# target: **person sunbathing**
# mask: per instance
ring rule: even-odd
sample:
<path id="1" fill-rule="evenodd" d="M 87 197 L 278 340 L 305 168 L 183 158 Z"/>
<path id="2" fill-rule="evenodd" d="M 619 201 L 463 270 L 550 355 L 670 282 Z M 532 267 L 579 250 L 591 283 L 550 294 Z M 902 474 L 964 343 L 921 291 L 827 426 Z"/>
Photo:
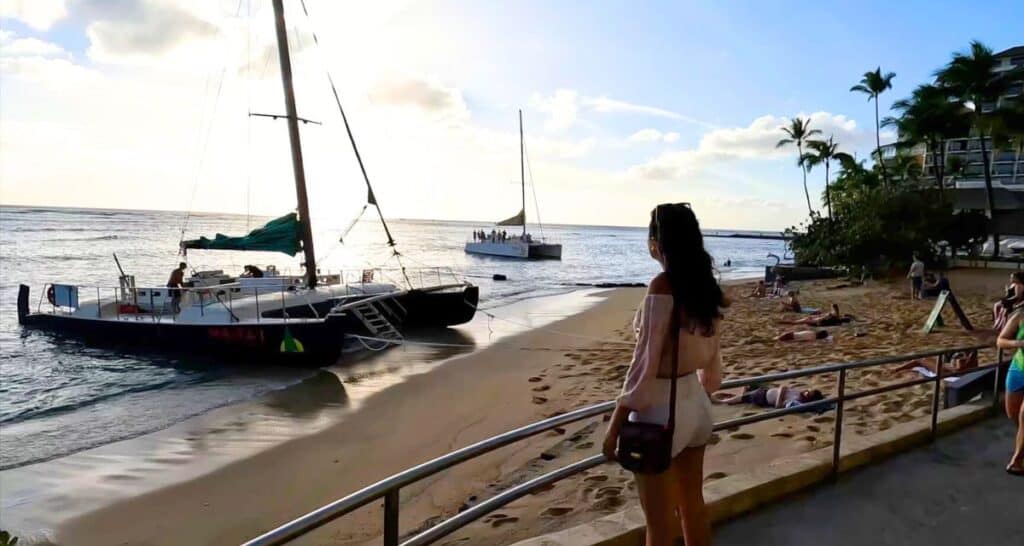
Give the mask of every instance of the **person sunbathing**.
<path id="1" fill-rule="evenodd" d="M 762 298 L 766 296 L 766 288 L 764 280 L 759 280 L 751 292 L 747 297 L 750 298 Z"/>
<path id="2" fill-rule="evenodd" d="M 775 387 L 747 386 L 742 394 L 731 395 L 723 392 L 714 393 L 711 398 L 712 402 L 733 405 L 748 403 L 759 407 L 778 408 L 789 408 L 824 399 L 823 393 L 819 389 L 802 390 L 785 386 Z"/>
<path id="3" fill-rule="evenodd" d="M 892 374 L 913 370 L 923 369 L 928 371 L 931 375 L 921 373 L 930 377 L 938 373 L 940 364 L 944 375 L 967 371 L 978 367 L 978 356 L 977 351 L 970 351 L 966 353 L 962 352 L 957 352 L 952 355 L 949 363 L 941 363 L 941 355 L 933 359 L 917 359 L 909 361 L 889 371 Z"/>
<path id="4" fill-rule="evenodd" d="M 798 313 L 802 312 L 802 306 L 797 297 L 795 291 L 791 290 L 787 292 L 787 300 L 781 304 L 781 312 L 793 312 Z"/>
<path id="5" fill-rule="evenodd" d="M 837 304 L 832 304 L 831 309 L 828 313 L 822 314 L 815 314 L 801 319 L 793 320 L 778 320 L 779 324 L 806 325 L 821 327 L 834 326 L 846 323 L 851 321 L 852 317 L 841 315 Z"/>
<path id="6" fill-rule="evenodd" d="M 830 340 L 831 336 L 827 330 L 797 330 L 795 331 L 787 331 L 774 338 L 777 341 L 803 341 L 826 340 Z"/>

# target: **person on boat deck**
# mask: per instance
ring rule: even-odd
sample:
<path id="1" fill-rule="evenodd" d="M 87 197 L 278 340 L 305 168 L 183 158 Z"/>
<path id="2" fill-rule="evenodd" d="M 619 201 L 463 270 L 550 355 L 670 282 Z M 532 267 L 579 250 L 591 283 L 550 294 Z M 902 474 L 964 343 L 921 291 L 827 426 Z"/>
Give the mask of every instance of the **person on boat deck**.
<path id="1" fill-rule="evenodd" d="M 262 278 L 264 275 L 262 271 L 257 266 L 251 265 L 246 265 L 243 272 L 242 277 L 253 278 Z"/>
<path id="2" fill-rule="evenodd" d="M 178 268 L 172 271 L 166 286 L 169 290 L 171 297 L 171 305 L 174 312 L 176 313 L 180 311 L 181 289 L 184 284 L 184 274 L 188 263 L 180 262 Z"/>

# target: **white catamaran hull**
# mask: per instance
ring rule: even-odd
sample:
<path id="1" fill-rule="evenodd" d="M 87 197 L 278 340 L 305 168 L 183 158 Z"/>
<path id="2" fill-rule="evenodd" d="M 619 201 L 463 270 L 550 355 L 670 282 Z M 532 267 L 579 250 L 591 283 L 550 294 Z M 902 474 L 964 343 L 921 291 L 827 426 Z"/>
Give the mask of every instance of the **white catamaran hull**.
<path id="1" fill-rule="evenodd" d="M 534 242 L 529 243 L 516 240 L 511 240 L 500 242 L 466 242 L 465 247 L 465 253 L 522 259 L 561 259 L 561 244 L 554 244 Z"/>

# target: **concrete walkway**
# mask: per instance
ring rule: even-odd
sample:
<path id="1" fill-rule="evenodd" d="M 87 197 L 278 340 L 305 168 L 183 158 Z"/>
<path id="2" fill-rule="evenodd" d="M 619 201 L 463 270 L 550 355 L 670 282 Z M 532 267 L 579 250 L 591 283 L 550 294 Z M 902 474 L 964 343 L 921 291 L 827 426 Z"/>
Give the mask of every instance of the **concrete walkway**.
<path id="1" fill-rule="evenodd" d="M 714 536 L 715 546 L 763 545 L 794 546 L 898 545 L 959 546 L 1024 546 L 1024 478 L 1007 475 L 1004 468 L 1011 452 L 1016 431 L 1009 420 L 1003 416 L 984 421 L 890 460 L 843 476 L 837 484 L 827 484 L 717 527 Z"/>

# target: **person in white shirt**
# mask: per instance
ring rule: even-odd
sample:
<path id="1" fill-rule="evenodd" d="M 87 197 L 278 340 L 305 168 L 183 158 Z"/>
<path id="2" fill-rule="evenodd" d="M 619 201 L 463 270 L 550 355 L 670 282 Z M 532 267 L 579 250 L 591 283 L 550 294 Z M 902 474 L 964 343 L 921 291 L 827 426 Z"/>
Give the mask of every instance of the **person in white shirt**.
<path id="1" fill-rule="evenodd" d="M 911 281 L 911 299 L 921 299 L 921 291 L 925 269 L 925 265 L 916 252 L 913 256 L 913 260 L 909 270 L 907 276 Z"/>

